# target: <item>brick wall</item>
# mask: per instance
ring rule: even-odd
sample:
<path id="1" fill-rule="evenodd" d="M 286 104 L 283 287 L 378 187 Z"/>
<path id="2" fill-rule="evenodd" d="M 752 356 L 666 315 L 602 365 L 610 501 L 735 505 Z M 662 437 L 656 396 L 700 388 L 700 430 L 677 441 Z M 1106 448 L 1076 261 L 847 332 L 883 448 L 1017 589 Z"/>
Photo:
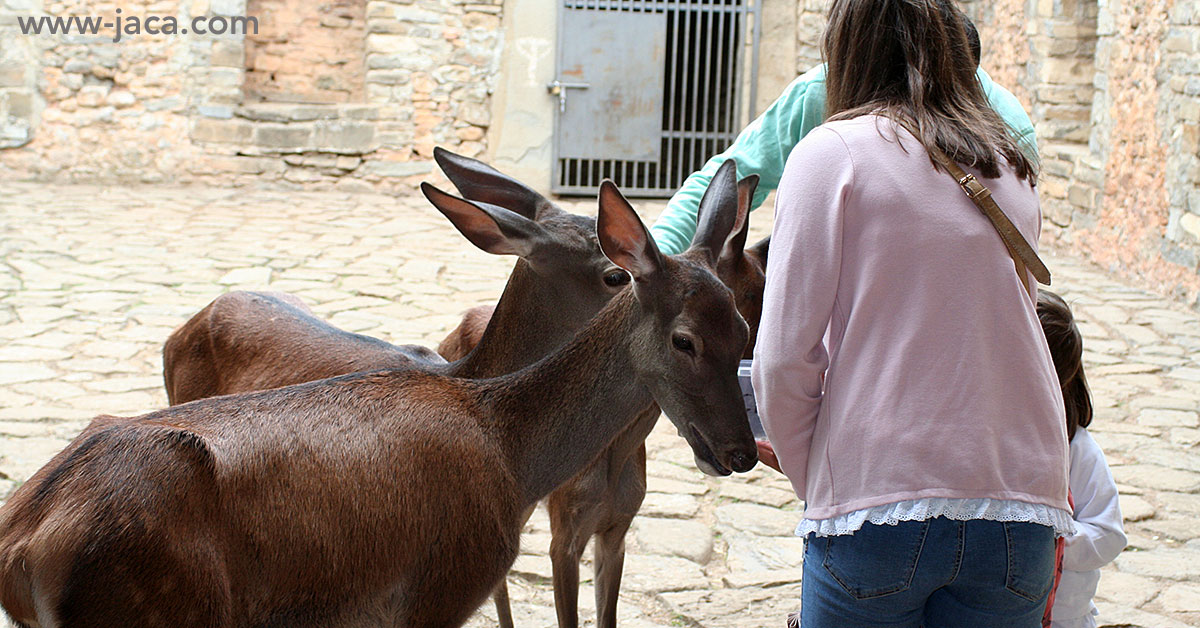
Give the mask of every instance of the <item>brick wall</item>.
<path id="1" fill-rule="evenodd" d="M 497 61 L 500 4 L 484 0 L 477 3 L 439 0 L 337 0 L 319 5 L 295 0 L 217 0 L 5 0 L 0 3 L 0 165 L 10 176 L 59 180 L 144 181 L 209 181 L 222 184 L 283 182 L 320 187 L 408 187 L 433 170 L 431 158 L 434 144 L 473 156 L 483 153 L 490 120 L 489 98 Z M 119 6 L 123 16 L 171 15 L 186 24 L 194 16 L 256 16 L 260 22 L 259 34 L 142 36 L 113 43 L 111 35 L 23 36 L 16 33 L 15 15 L 114 16 Z"/>

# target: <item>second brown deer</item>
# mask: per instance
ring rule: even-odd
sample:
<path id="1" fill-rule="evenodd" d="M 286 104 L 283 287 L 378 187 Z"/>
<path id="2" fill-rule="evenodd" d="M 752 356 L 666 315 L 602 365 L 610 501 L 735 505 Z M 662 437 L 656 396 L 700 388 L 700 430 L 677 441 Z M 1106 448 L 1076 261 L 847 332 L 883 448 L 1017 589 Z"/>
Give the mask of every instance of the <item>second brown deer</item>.
<path id="1" fill-rule="evenodd" d="M 560 628 L 575 628 L 578 624 L 579 563 L 588 541 L 594 539 L 594 578 L 598 628 L 615 628 L 617 621 L 617 609 L 625 550 L 625 538 L 646 494 L 646 439 L 659 417 L 660 408 L 652 403 L 593 461 L 578 474 L 550 494 L 547 503 L 552 532 L 550 552 L 556 611 Z M 748 211 L 758 180 L 758 176 L 752 175 L 738 182 L 738 209 L 733 234 L 724 245 L 717 264 L 718 276 L 733 292 L 737 308 L 749 325 L 749 340 L 742 358 L 751 358 L 761 311 L 769 238 L 765 238 L 748 249 L 744 246 L 748 235 Z M 472 350 L 473 331 L 487 325 L 490 310 L 486 305 L 467 311 L 462 322 L 439 347 L 439 353 L 448 360 L 456 359 Z M 505 582 L 496 593 L 501 628 L 513 628 Z M 704 470 L 706 462 L 698 458 L 697 465 Z"/>
<path id="2" fill-rule="evenodd" d="M 748 333 L 729 292 L 711 271 L 733 222 L 734 182 L 716 179 L 703 200 L 697 241 L 682 256 L 662 256 L 639 218 L 611 183 L 602 184 L 597 234 L 604 253 L 633 277 L 633 285 L 610 302 L 570 343 L 528 369 L 491 380 L 467 380 L 414 370 L 362 373 L 260 392 L 206 399 L 134 418 L 99 417 L 0 507 L 0 604 L 22 626 L 233 628 L 272 626 L 346 628 L 368 626 L 446 627 L 460 625 L 498 583 L 516 556 L 523 512 L 586 465 L 652 401 L 660 403 L 698 457 L 722 473 L 750 470 L 758 459 L 734 372 Z"/>

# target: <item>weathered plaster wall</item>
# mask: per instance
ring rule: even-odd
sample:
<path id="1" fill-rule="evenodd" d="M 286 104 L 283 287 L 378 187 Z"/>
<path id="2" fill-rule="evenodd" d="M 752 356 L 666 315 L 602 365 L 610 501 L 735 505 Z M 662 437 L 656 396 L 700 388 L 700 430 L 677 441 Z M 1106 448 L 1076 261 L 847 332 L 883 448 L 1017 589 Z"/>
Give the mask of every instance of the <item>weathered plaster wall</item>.
<path id="1" fill-rule="evenodd" d="M 489 130 L 489 156 L 492 164 L 503 171 L 542 190 L 548 191 L 551 181 L 553 128 L 557 99 L 548 93 L 547 86 L 555 78 L 557 4 L 556 0 L 505 0 L 502 13 L 503 51 L 500 58 L 498 86 L 492 101 L 492 117 L 495 122 Z"/>

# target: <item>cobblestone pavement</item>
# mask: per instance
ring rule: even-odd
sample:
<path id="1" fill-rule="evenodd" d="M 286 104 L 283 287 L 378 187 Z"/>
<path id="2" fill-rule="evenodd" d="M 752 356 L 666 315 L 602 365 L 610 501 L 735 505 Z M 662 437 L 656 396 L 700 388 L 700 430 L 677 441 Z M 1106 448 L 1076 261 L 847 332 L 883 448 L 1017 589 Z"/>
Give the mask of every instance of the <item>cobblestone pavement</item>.
<path id="1" fill-rule="evenodd" d="M 496 299 L 513 260 L 479 253 L 418 197 L 156 187 L 126 189 L 0 183 L 0 496 L 7 495 L 75 435 L 94 414 L 139 414 L 165 405 L 159 349 L 171 330 L 225 290 L 270 288 L 296 293 L 336 325 L 396 342 L 436 343 L 457 321 L 464 308 Z M 1088 374 L 1098 407 L 1093 432 L 1106 451 L 1121 489 L 1131 548 L 1105 570 L 1099 593 L 1102 625 L 1147 627 L 1200 626 L 1200 448 L 1200 315 L 1116 281 L 1076 258 L 1051 254 L 1056 287 L 1075 307 L 1086 337 Z M 791 535 L 800 507 L 781 475 L 760 469 L 730 479 L 708 479 L 694 468 L 690 451 L 664 420 L 650 438 L 649 495 L 629 539 L 621 611 L 623 626 L 781 627 L 786 612 L 798 607 L 802 542 Z M 532 520 L 510 580 L 518 626 L 554 626 L 546 517 L 540 511 Z M 588 565 L 581 600 L 586 621 L 594 618 Z M 490 603 L 471 621 L 472 626 L 495 625 Z M 753 215 L 755 232 L 769 230 L 768 211 Z M 642 203 L 650 217 L 662 204 Z M 579 202 L 577 211 L 594 212 L 592 203 Z"/>

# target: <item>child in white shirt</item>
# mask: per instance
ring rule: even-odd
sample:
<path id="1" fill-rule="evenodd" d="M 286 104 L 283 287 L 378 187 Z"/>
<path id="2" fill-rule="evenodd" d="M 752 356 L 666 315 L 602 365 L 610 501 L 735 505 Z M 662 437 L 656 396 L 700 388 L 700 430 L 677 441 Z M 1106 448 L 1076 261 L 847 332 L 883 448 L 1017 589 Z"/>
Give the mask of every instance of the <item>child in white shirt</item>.
<path id="1" fill-rule="evenodd" d="M 1074 322 L 1070 309 L 1059 295 L 1047 291 L 1039 291 L 1037 309 L 1062 387 L 1070 447 L 1069 486 L 1073 500 L 1077 533 L 1065 539 L 1062 566 L 1062 575 L 1054 595 L 1050 627 L 1055 628 L 1095 628 L 1097 610 L 1092 601 L 1100 578 L 1100 568 L 1115 559 L 1126 545 L 1116 486 L 1102 451 L 1085 428 L 1092 420 L 1092 405 L 1082 366 L 1082 337 Z"/>

